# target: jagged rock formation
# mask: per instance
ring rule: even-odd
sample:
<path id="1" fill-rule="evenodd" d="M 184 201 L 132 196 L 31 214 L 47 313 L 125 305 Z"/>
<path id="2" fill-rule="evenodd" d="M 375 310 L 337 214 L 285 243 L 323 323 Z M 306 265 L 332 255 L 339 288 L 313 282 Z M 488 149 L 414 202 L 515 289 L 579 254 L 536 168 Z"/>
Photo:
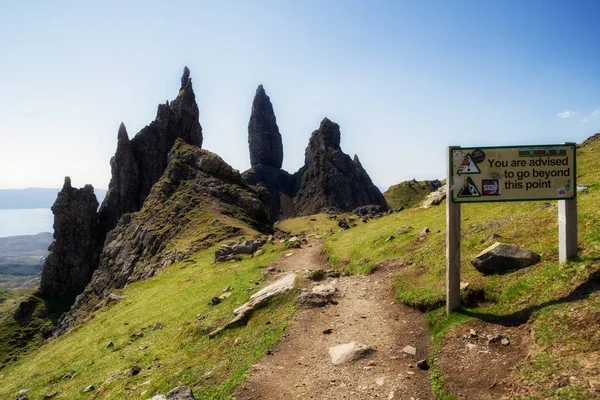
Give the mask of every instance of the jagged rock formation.
<path id="1" fill-rule="evenodd" d="M 115 156 L 111 160 L 111 171 L 112 175 L 108 192 L 99 212 L 101 223 L 105 232 L 110 231 L 117 223 L 119 219 L 123 214 L 139 210 L 142 206 L 152 187 L 163 174 L 167 166 L 167 155 L 178 138 L 189 144 L 201 147 L 202 143 L 202 128 L 199 122 L 199 111 L 196 103 L 189 69 L 185 66 L 181 82 L 181 87 L 177 96 L 171 103 L 159 104 L 156 118 L 152 123 L 141 130 L 133 139 L 129 140 L 124 125 L 119 128 L 117 150 Z"/>
<path id="2" fill-rule="evenodd" d="M 270 217 L 273 222 L 281 219 L 281 194 L 291 194 L 294 186 L 293 176 L 281 169 L 283 158 L 283 148 L 281 136 L 271 102 L 262 85 L 258 85 L 253 102 L 248 127 L 248 140 L 250 153 L 251 169 L 245 172 L 243 176 L 246 182 L 251 185 L 263 185 L 271 195 L 268 200 Z"/>
<path id="3" fill-rule="evenodd" d="M 70 178 L 66 176 L 64 185 L 51 209 L 54 215 L 54 240 L 50 246 L 50 253 L 47 258 L 42 272 L 41 285 L 41 292 L 45 297 L 64 299 L 73 298 L 83 291 L 90 280 L 97 265 L 102 245 L 97 212 L 98 204 L 92 185 L 87 185 L 80 189 L 72 188 Z"/>
<path id="4" fill-rule="evenodd" d="M 267 95 L 262 85 L 258 85 L 253 102 L 250 119 L 248 126 L 248 138 L 250 153 L 251 166 L 254 167 L 258 165 L 267 166 L 272 166 L 278 169 L 282 168 L 283 154 L 283 148 L 281 135 L 277 126 L 276 119 L 270 99 Z"/>
<path id="5" fill-rule="evenodd" d="M 325 118 L 321 124 L 321 128 L 313 133 L 306 151 L 305 164 L 296 174 L 292 175 L 281 169 L 283 158 L 283 148 L 280 134 L 271 102 L 262 85 L 259 85 L 254 98 L 248 129 L 248 138 L 250 151 L 251 169 L 243 173 L 245 182 L 252 185 L 263 185 L 270 194 L 268 201 L 270 218 L 273 222 L 298 215 L 306 215 L 329 209 L 344 211 L 350 211 L 359 206 L 375 204 L 387 211 L 387 205 L 381 193 L 373 183 L 356 156 L 352 159 L 341 151 L 339 126 Z"/>
<path id="6" fill-rule="evenodd" d="M 163 175 L 153 188 L 140 211 L 125 215 L 108 235 L 100 259 L 100 264 L 87 288 L 78 298 L 72 310 L 61 319 L 56 334 L 63 333 L 91 311 L 103 305 L 109 298 L 111 291 L 138 280 L 149 278 L 172 263 L 180 261 L 190 254 L 233 236 L 252 233 L 248 226 L 263 233 L 273 232 L 264 202 L 260 200 L 261 193 L 244 183 L 239 172 L 228 165 L 217 155 L 197 147 L 188 145 L 178 140 L 170 153 L 168 166 Z"/>
<path id="7" fill-rule="evenodd" d="M 100 218 L 103 224 L 103 229 L 106 233 L 115 226 L 121 216 L 127 213 L 133 212 L 139 209 L 138 201 L 139 195 L 139 172 L 132 143 L 129 139 L 124 123 L 121 123 L 118 133 L 117 148 L 115 155 L 110 159 L 111 171 L 111 178 L 107 194 L 100 210 Z"/>
<path id="8" fill-rule="evenodd" d="M 350 211 L 360 206 L 372 204 L 379 205 L 387 211 L 387 205 L 380 191 L 372 182 L 356 156 L 353 161 L 348 155 L 342 152 L 340 145 L 340 126 L 326 118 L 321 123 L 319 129 L 313 132 L 305 152 L 305 164 L 295 175 L 296 180 L 299 184 L 299 188 L 295 194 L 294 201 L 295 211 L 300 215 L 307 215 L 317 213 L 325 209 L 334 209 L 342 211 Z"/>

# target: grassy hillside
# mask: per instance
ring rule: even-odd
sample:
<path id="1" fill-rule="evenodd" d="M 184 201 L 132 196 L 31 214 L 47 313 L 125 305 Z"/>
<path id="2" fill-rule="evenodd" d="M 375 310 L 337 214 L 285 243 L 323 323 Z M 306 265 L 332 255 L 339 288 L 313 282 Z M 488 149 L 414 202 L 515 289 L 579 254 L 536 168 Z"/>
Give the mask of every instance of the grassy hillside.
<path id="1" fill-rule="evenodd" d="M 447 340 L 457 337 L 455 329 L 466 326 L 476 321 L 497 326 L 509 325 L 525 328 L 531 339 L 508 381 L 520 390 L 510 398 L 533 399 L 589 399 L 598 397 L 600 353 L 600 189 L 600 142 L 597 138 L 578 150 L 578 182 L 593 186 L 578 196 L 580 260 L 558 264 L 557 202 L 470 204 L 463 206 L 461 280 L 470 284 L 464 295 L 464 307 L 446 318 L 443 307 L 445 296 L 445 204 L 427 209 L 411 209 L 364 223 L 359 221 L 351 230 L 340 231 L 335 220 L 324 214 L 281 221 L 276 228 L 294 233 L 317 234 L 324 237 L 324 248 L 334 266 L 348 273 L 368 273 L 380 262 L 395 258 L 402 267 L 395 284 L 397 297 L 405 303 L 425 311 L 435 350 L 430 359 L 433 372 L 433 390 L 439 398 L 452 399 L 439 362 Z M 58 398 L 146 399 L 182 384 L 192 385 L 199 399 L 226 399 L 243 379 L 248 366 L 261 357 L 281 338 L 295 311 L 293 293 L 274 302 L 254 316 L 247 327 L 227 331 L 210 341 L 207 332 L 229 320 L 233 310 L 263 284 L 264 266 L 286 252 L 284 245 L 266 245 L 263 255 L 238 262 L 212 264 L 215 247 L 198 251 L 189 258 L 168 267 L 152 278 L 134 283 L 116 292 L 124 299 L 92 313 L 80 326 L 63 336 L 27 353 L 16 353 L 13 361 L 0 370 L 0 398 L 15 398 L 18 390 L 29 389 L 29 398 L 36 399 L 56 391 Z M 541 263 L 506 275 L 483 276 L 470 265 L 469 260 L 494 241 L 486 241 L 493 233 L 502 236 L 499 240 L 528 248 L 542 255 Z M 234 287 L 232 296 L 216 306 L 208 306 L 211 297 L 220 295 L 226 286 Z M 0 355 L 11 347 L 4 339 L 0 344 Z M 42 303 L 34 305 L 34 312 L 45 312 Z M 86 395 L 82 390 L 93 384 L 96 390 Z M 136 376 L 129 372 L 132 366 L 142 367 Z M 427 226 L 431 232 L 419 238 L 419 232 Z M 27 329 L 27 321 L 17 329 Z"/>
<path id="2" fill-rule="evenodd" d="M 158 393 L 164 393 L 180 384 L 192 385 L 198 399 L 227 398 L 232 388 L 241 381 L 248 366 L 263 355 L 281 336 L 295 308 L 291 295 L 274 302 L 254 315 L 247 327 L 227 331 L 210 341 L 206 332 L 231 320 L 232 311 L 256 291 L 263 276 L 263 267 L 280 255 L 283 250 L 269 244 L 264 255 L 235 263 L 212 264 L 215 247 L 201 251 L 188 259 L 171 266 L 154 278 L 129 285 L 118 294 L 124 298 L 115 304 L 92 314 L 85 323 L 72 331 L 0 370 L 0 398 L 14 398 L 19 390 L 30 389 L 29 396 L 36 399 L 55 391 L 60 392 L 57 398 L 78 399 L 86 396 L 81 392 L 89 385 L 94 385 L 97 390 L 88 397 L 118 399 L 149 398 Z M 215 306 L 208 305 L 212 296 L 219 296 L 227 286 L 233 287 L 232 296 Z M 130 376 L 130 368 L 135 365 L 143 369 L 137 376 Z M 113 348 L 106 348 L 109 341 L 115 343 Z"/>
<path id="3" fill-rule="evenodd" d="M 335 234 L 326 238 L 325 247 L 334 265 L 352 272 L 367 271 L 379 262 L 396 257 L 405 265 L 396 284 L 398 298 L 408 305 L 429 311 L 427 316 L 438 352 L 445 336 L 457 325 L 476 319 L 503 325 L 531 324 L 533 343 L 530 349 L 531 355 L 518 365 L 518 372 L 511 379 L 527 389 L 523 398 L 560 398 L 585 399 L 598 397 L 598 367 L 600 360 L 600 262 L 600 139 L 596 138 L 578 150 L 578 183 L 593 185 L 578 196 L 579 260 L 563 264 L 558 263 L 557 206 L 554 202 L 540 202 L 469 204 L 462 207 L 461 280 L 469 283 L 470 293 L 478 293 L 476 302 L 445 319 L 443 306 L 445 299 L 445 205 L 428 209 L 413 209 L 358 226 L 342 234 Z M 485 242 L 493 233 L 501 235 L 500 241 L 514 244 L 533 250 L 542 256 L 541 262 L 529 268 L 505 275 L 482 276 L 468 261 L 495 241 Z M 437 394 L 443 396 L 443 375 L 435 380 Z M 426 226 L 432 231 L 420 240 L 418 232 Z M 402 229 L 394 233 L 397 228 L 408 226 L 413 229 Z M 564 377 L 577 376 L 565 381 Z"/>
<path id="4" fill-rule="evenodd" d="M 423 201 L 427 195 L 441 186 L 440 181 L 418 181 L 414 180 L 402 182 L 396 185 L 391 186 L 383 195 L 391 209 L 403 208 L 409 208 Z"/>

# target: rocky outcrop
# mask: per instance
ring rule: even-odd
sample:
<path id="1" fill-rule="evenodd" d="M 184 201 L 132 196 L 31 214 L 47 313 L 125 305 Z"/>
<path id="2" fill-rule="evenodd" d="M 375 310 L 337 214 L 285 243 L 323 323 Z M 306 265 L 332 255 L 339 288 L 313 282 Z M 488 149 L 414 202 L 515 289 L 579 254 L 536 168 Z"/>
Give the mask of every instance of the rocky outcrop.
<path id="1" fill-rule="evenodd" d="M 295 179 L 299 187 L 294 197 L 295 211 L 300 215 L 308 215 L 320 212 L 326 209 L 333 209 L 341 211 L 351 211 L 360 206 L 372 204 L 380 206 L 387 211 L 387 205 L 380 191 L 373 183 L 356 156 L 354 161 L 346 154 L 342 152 L 340 145 L 340 126 L 326 118 L 321 123 L 319 129 L 313 132 L 305 152 L 305 164 L 296 174 Z"/>
<path id="2" fill-rule="evenodd" d="M 112 174 L 109 190 L 100 210 L 100 218 L 104 231 L 107 232 L 113 228 L 123 214 L 139 210 L 142 206 L 152 187 L 163 174 L 167 166 L 167 156 L 177 139 L 181 139 L 185 143 L 201 147 L 202 143 L 202 128 L 199 122 L 199 112 L 194 93 L 189 69 L 185 66 L 181 82 L 181 86 L 176 99 L 169 103 L 159 104 L 156 118 L 152 123 L 141 130 L 133 139 L 129 140 L 123 123 L 119 129 L 117 151 L 111 162 L 111 170 Z"/>
<path id="3" fill-rule="evenodd" d="M 98 204 L 92 185 L 87 185 L 80 189 L 72 188 L 70 178 L 66 176 L 64 185 L 51 209 L 54 215 L 54 240 L 50 246 L 50 253 L 47 258 L 42 272 L 41 285 L 41 293 L 46 297 L 64 299 L 73 298 L 83 291 L 90 280 L 97 265 L 102 245 L 101 236 L 97 211 Z"/>
<path id="4" fill-rule="evenodd" d="M 228 165 L 217 155 L 197 147 L 188 145 L 178 140 L 169 155 L 169 164 L 163 175 L 155 185 L 140 211 L 123 216 L 115 227 L 107 236 L 98 267 L 85 291 L 78 297 L 71 311 L 62 318 L 56 334 L 63 333 L 91 311 L 101 306 L 112 291 L 134 281 L 149 278 L 165 267 L 182 260 L 193 253 L 222 241 L 246 233 L 238 221 L 263 233 L 271 233 L 272 229 L 264 203 L 259 199 L 260 193 L 245 184 L 239 172 Z"/>
<path id="5" fill-rule="evenodd" d="M 436 191 L 433 191 L 425 197 L 425 200 L 423 201 L 422 208 L 428 208 L 433 205 L 437 205 L 441 204 L 446 197 L 447 193 L 447 185 L 440 186 Z"/>
<path id="6" fill-rule="evenodd" d="M 279 169 L 282 167 L 283 155 L 283 148 L 281 135 L 278 128 L 273 108 L 269 97 L 266 93 L 262 85 L 258 85 L 252 106 L 250 120 L 248 126 L 248 139 L 250 151 L 250 159 L 252 168 L 258 165 L 267 166 L 271 166 Z"/>

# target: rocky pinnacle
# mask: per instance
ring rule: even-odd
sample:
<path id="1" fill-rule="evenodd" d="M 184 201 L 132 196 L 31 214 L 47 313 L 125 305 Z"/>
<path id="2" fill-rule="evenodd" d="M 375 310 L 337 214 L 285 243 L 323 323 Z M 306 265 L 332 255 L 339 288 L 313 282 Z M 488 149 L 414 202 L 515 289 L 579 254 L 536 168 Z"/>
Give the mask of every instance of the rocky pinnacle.
<path id="1" fill-rule="evenodd" d="M 283 159 L 283 148 L 281 136 L 276 120 L 272 104 L 262 85 L 258 85 L 252 106 L 250 119 L 248 126 L 248 139 L 250 151 L 250 158 L 252 167 L 259 165 L 281 168 Z"/>

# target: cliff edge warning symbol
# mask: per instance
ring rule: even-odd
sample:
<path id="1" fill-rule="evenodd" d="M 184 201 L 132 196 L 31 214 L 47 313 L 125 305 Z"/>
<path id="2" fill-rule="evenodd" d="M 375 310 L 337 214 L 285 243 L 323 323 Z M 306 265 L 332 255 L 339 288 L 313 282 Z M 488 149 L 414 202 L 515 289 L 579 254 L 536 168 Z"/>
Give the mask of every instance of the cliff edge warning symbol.
<path id="1" fill-rule="evenodd" d="M 459 191 L 457 196 L 460 197 L 480 197 L 481 195 L 477 187 L 471 178 L 472 177 L 467 177 L 467 178 L 464 183 L 462 188 Z"/>
<path id="2" fill-rule="evenodd" d="M 463 161 L 459 167 L 458 168 L 457 172 L 459 175 L 462 174 L 478 174 L 481 172 L 479 168 L 475 162 L 472 159 L 470 154 L 468 154 L 464 156 Z"/>

